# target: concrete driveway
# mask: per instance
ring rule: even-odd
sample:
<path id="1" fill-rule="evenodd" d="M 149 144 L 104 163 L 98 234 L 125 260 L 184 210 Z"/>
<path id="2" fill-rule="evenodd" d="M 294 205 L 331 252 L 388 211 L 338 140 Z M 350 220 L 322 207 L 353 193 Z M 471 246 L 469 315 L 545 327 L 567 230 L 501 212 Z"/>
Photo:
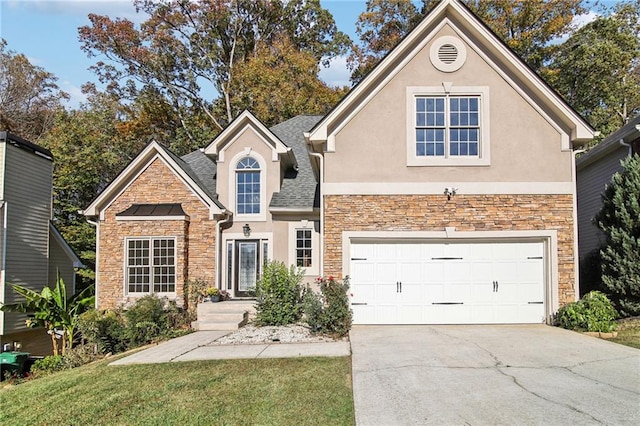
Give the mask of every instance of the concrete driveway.
<path id="1" fill-rule="evenodd" d="M 357 425 L 393 425 L 412 424 L 467 425 L 525 424 L 570 425 L 585 424 L 640 425 L 640 350 L 631 348 L 561 329 L 543 325 L 467 326 L 355 326 L 351 332 L 353 368 L 353 387 Z"/>

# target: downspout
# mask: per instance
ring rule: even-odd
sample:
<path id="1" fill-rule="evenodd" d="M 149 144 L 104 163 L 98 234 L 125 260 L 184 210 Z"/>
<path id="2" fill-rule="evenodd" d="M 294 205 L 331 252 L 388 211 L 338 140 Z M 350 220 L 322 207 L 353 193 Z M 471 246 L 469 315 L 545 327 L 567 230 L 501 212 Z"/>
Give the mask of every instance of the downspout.
<path id="1" fill-rule="evenodd" d="M 6 253 L 7 231 L 7 215 L 8 203 L 4 200 L 0 200 L 0 207 L 3 211 L 2 237 L 1 259 L 0 282 L 0 287 L 1 295 L 3 296 L 2 301 L 4 304 L 4 292 L 6 268 Z"/>
<path id="2" fill-rule="evenodd" d="M 629 148 L 628 149 L 628 156 L 631 157 L 633 153 L 632 149 L 632 145 L 625 142 L 623 141 L 625 140 L 621 138 L 618 142 L 620 146 Z"/>
<path id="3" fill-rule="evenodd" d="M 95 298 L 94 302 L 94 306 L 96 310 L 98 309 L 99 293 L 98 277 L 99 265 L 99 258 L 100 260 L 99 251 L 99 222 L 94 221 L 87 218 L 86 220 L 88 223 L 96 228 L 96 252 L 95 269 L 94 290 Z M 80 213 L 84 213 L 81 210 Z"/>
<path id="4" fill-rule="evenodd" d="M 227 217 L 223 220 L 216 222 L 216 239 L 218 247 L 218 250 L 216 250 L 216 266 L 215 283 L 215 287 L 221 290 L 223 289 L 220 287 L 222 279 L 222 267 L 221 269 L 223 248 L 222 239 L 222 224 L 228 223 L 232 220 L 232 216 L 226 209 L 224 213 Z"/>
<path id="5" fill-rule="evenodd" d="M 580 271 L 579 264 L 580 260 L 579 253 L 578 224 L 577 201 L 577 180 L 576 159 L 576 155 L 587 151 L 583 149 L 579 149 L 577 150 L 573 150 L 571 155 L 572 161 L 573 200 L 573 227 L 574 237 L 573 241 L 574 259 L 574 298 L 576 302 L 580 297 L 579 285 L 580 279 Z"/>
<path id="6" fill-rule="evenodd" d="M 324 158 L 322 154 L 310 151 L 309 150 L 309 155 L 318 158 L 319 162 L 319 166 L 320 204 L 320 264 L 319 273 L 320 277 L 324 277 L 324 231 L 325 233 L 324 224 L 324 195 L 323 191 L 324 165 Z"/>

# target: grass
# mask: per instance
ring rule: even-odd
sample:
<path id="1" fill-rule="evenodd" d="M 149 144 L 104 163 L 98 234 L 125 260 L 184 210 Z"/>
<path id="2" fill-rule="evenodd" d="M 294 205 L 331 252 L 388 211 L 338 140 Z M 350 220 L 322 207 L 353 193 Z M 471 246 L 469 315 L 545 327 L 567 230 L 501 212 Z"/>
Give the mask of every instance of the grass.
<path id="1" fill-rule="evenodd" d="M 24 425 L 47 424 L 83 425 L 87 424 L 148 425 L 154 424 L 225 425 L 326 425 L 351 425 L 355 423 L 351 386 L 351 362 L 349 357 L 337 358 L 309 358 L 181 362 L 149 365 L 109 366 L 112 358 L 0 390 L 0 424 Z"/>
<path id="2" fill-rule="evenodd" d="M 610 341 L 632 347 L 640 349 L 640 317 L 635 317 L 618 321 L 618 326 L 617 330 L 618 334 L 616 338 L 609 339 Z"/>

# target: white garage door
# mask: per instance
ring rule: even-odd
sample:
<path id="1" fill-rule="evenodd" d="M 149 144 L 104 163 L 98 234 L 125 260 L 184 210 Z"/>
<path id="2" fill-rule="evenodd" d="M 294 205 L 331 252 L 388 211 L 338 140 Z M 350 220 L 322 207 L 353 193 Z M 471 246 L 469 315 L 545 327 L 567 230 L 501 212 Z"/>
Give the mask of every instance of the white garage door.
<path id="1" fill-rule="evenodd" d="M 542 242 L 510 243 L 415 243 L 396 242 L 392 243 L 352 243 L 350 256 L 351 298 L 355 324 L 438 324 L 541 323 L 545 321 L 544 288 L 544 247 Z"/>

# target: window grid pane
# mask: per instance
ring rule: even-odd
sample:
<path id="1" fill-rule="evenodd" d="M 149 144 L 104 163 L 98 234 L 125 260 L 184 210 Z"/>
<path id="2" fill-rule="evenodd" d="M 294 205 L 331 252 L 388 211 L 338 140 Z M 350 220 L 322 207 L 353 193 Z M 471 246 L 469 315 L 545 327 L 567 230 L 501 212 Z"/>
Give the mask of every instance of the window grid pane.
<path id="1" fill-rule="evenodd" d="M 142 293 L 157 292 L 170 293 L 175 292 L 175 240 L 171 239 L 146 239 L 134 239 L 128 240 L 127 255 L 127 288 L 129 293 Z M 150 286 L 153 281 L 153 287 Z"/>
<path id="2" fill-rule="evenodd" d="M 477 156 L 479 144 L 479 97 L 452 97 L 450 100 L 450 107 L 449 114 L 450 118 L 449 141 L 450 156 Z"/>
<path id="3" fill-rule="evenodd" d="M 445 98 L 429 97 L 418 97 L 416 101 L 416 156 L 443 156 L 445 145 Z"/>
<path id="4" fill-rule="evenodd" d="M 239 162 L 237 167 L 236 204 L 237 214 L 260 214 L 260 171 L 244 171 L 248 169 L 260 168 L 258 164 L 253 158 L 245 158 Z M 243 162 L 252 161 L 251 166 L 244 165 Z"/>
<path id="5" fill-rule="evenodd" d="M 296 265 L 299 267 L 312 267 L 312 239 L 311 241 L 312 234 L 310 229 L 297 229 L 296 232 Z"/>
<path id="6" fill-rule="evenodd" d="M 426 157 L 479 156 L 480 130 L 479 118 L 480 96 L 452 97 L 425 97 L 416 97 L 416 126 L 415 130 L 416 156 Z"/>

